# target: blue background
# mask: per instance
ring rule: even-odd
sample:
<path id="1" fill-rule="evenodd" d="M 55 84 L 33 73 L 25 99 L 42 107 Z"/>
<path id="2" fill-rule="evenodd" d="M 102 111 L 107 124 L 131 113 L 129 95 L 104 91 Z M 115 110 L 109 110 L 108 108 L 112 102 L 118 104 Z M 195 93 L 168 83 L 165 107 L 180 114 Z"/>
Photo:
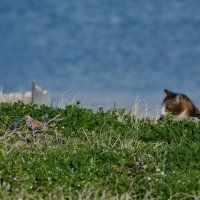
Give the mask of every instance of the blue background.
<path id="1" fill-rule="evenodd" d="M 101 106 L 110 107 L 116 102 L 129 108 L 133 105 L 137 97 L 151 108 L 159 107 L 163 97 L 163 89 L 166 88 L 187 94 L 199 107 L 200 103 L 200 15 L 200 0 L 170 0 L 166 1 L 156 0 L 72 0 L 0 0 L 0 80 L 4 88 L 4 92 L 23 91 L 29 90 L 32 81 L 36 81 L 50 91 L 52 98 L 61 99 L 62 94 L 66 102 L 81 99 L 84 105 L 97 107 Z"/>

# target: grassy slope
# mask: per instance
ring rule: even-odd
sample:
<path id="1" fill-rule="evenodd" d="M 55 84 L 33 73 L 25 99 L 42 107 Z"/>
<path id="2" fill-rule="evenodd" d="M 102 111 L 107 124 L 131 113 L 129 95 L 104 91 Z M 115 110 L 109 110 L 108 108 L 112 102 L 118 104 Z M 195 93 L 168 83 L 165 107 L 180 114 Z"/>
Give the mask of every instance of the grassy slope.
<path id="1" fill-rule="evenodd" d="M 189 121 L 175 121 L 168 117 L 157 124 L 147 119 L 137 119 L 134 115 L 124 118 L 124 109 L 114 108 L 105 112 L 101 108 L 95 113 L 89 109 L 81 108 L 77 105 L 72 106 L 68 106 L 64 109 L 45 107 L 30 106 L 22 103 L 17 103 L 13 104 L 0 104 L 0 178 L 1 182 L 0 189 L 0 198 L 7 199 L 19 198 L 30 199 L 102 199 L 196 199 L 200 198 L 200 124 Z M 50 131 L 43 133 L 37 135 L 36 139 L 32 138 L 30 133 L 21 119 L 27 113 L 33 117 L 42 121 L 47 122 L 51 119 L 50 123 L 51 127 Z M 49 118 L 45 120 L 42 116 L 47 113 Z"/>

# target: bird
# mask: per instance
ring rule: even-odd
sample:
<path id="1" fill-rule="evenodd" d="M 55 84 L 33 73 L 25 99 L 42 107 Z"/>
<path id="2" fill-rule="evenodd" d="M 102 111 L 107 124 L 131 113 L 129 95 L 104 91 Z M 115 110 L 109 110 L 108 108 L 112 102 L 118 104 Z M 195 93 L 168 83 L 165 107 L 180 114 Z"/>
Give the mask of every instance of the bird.
<path id="1" fill-rule="evenodd" d="M 48 130 L 49 127 L 44 123 L 35 119 L 34 119 L 28 114 L 27 113 L 24 117 L 24 119 L 26 122 L 26 126 L 34 132 L 39 132 L 43 131 Z"/>

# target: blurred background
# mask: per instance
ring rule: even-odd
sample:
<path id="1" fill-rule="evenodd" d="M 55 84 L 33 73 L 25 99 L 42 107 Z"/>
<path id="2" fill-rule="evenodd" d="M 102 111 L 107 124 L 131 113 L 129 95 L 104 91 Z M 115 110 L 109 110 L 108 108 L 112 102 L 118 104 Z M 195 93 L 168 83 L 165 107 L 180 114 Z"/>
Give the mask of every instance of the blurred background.
<path id="1" fill-rule="evenodd" d="M 170 0 L 166 1 L 154 0 L 150 1 L 145 0 L 43 0 L 0 0 L 0 82 L 4 88 L 4 92 L 25 91 L 30 89 L 32 81 L 36 81 L 50 92 L 52 101 L 59 101 L 63 96 L 66 103 L 80 99 L 83 105 L 97 108 L 101 106 L 108 108 L 112 106 L 115 102 L 119 105 L 130 109 L 137 98 L 152 109 L 159 107 L 164 96 L 163 89 L 167 88 L 173 91 L 185 93 L 193 100 L 196 105 L 200 106 L 200 5 L 200 0 Z"/>

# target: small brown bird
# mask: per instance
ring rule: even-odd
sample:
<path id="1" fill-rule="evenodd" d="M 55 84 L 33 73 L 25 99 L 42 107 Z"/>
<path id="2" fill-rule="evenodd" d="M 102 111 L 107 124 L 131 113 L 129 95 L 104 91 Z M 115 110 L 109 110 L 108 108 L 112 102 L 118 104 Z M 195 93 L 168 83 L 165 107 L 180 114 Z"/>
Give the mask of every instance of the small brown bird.
<path id="1" fill-rule="evenodd" d="M 30 115 L 26 114 L 24 118 L 26 122 L 27 127 L 33 131 L 34 132 L 40 132 L 48 129 L 48 126 L 46 124 L 32 118 Z"/>

